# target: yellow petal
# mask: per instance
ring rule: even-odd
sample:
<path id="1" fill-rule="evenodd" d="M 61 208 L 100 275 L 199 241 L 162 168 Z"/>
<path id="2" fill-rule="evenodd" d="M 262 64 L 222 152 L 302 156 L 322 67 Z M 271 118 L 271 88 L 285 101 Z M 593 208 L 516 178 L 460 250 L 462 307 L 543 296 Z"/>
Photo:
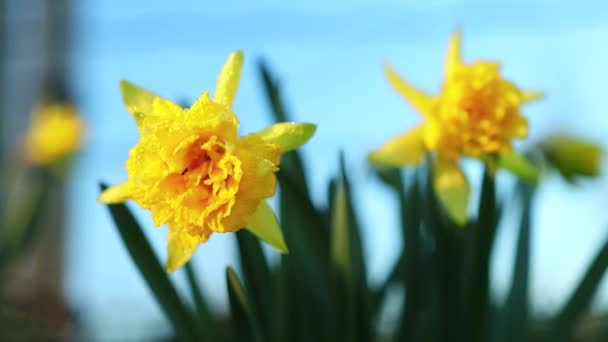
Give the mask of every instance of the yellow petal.
<path id="1" fill-rule="evenodd" d="M 123 202 L 129 199 L 131 195 L 130 185 L 127 181 L 119 184 L 112 186 L 108 188 L 98 197 L 98 201 L 104 203 L 110 204 Z"/>
<path id="2" fill-rule="evenodd" d="M 258 133 L 263 140 L 270 143 L 276 144 L 283 153 L 294 149 L 306 143 L 313 135 L 316 129 L 316 125 L 308 123 L 301 123 L 287 122 L 285 123 L 278 123 L 267 127 L 259 132 Z"/>
<path id="3" fill-rule="evenodd" d="M 447 79 L 462 65 L 461 48 L 461 38 L 462 34 L 460 29 L 456 29 L 452 34 L 448 45 L 445 63 L 445 73 Z"/>
<path id="4" fill-rule="evenodd" d="M 522 94 L 522 103 L 526 103 L 538 100 L 543 98 L 545 95 L 543 92 L 539 91 L 523 91 Z"/>
<path id="5" fill-rule="evenodd" d="M 440 121 L 434 118 L 430 118 L 424 123 L 422 127 L 423 131 L 423 137 L 424 143 L 427 149 L 431 151 L 436 150 L 441 142 L 442 137 L 441 130 Z"/>
<path id="6" fill-rule="evenodd" d="M 533 183 L 537 183 L 539 179 L 540 175 L 540 170 L 534 165 L 526 158 L 520 154 L 510 151 L 512 152 L 505 152 L 500 154 L 498 160 L 498 166 L 509 171 L 518 177 L 525 180 Z"/>
<path id="7" fill-rule="evenodd" d="M 371 163 L 381 166 L 396 167 L 408 165 L 415 165 L 420 163 L 424 156 L 425 151 L 423 137 L 423 126 L 419 126 L 405 133 L 392 138 L 388 141 L 379 149 L 370 153 L 368 157 Z"/>
<path id="8" fill-rule="evenodd" d="M 514 137 L 519 138 L 523 138 L 527 137 L 528 133 L 528 120 L 524 117 L 520 115 L 516 118 L 514 122 L 513 133 L 512 133 Z"/>
<path id="9" fill-rule="evenodd" d="M 459 225 L 464 225 L 467 220 L 469 191 L 469 185 L 466 177 L 455 160 L 448 160 L 440 158 L 434 163 L 433 183 L 436 194 L 439 200 L 443 205 L 452 219 Z"/>
<path id="10" fill-rule="evenodd" d="M 199 244 L 199 240 L 195 237 L 183 232 L 176 232 L 169 230 L 167 245 L 168 251 L 168 255 L 165 267 L 166 271 L 170 273 L 182 267 L 185 263 L 189 261 Z"/>
<path id="11" fill-rule="evenodd" d="M 219 103 L 231 106 L 235 98 L 240 80 L 241 71 L 244 59 L 242 51 L 239 50 L 232 53 L 228 58 L 219 74 L 216 87 L 214 100 Z"/>
<path id="12" fill-rule="evenodd" d="M 248 220 L 246 228 L 259 238 L 271 245 L 284 254 L 288 253 L 288 249 L 284 240 L 281 228 L 275 215 L 270 207 L 265 200 L 262 200 L 254 214 Z"/>
<path id="13" fill-rule="evenodd" d="M 138 126 L 141 126 L 144 118 L 149 115 L 154 115 L 158 116 L 171 115 L 182 110 L 181 107 L 176 104 L 134 84 L 126 80 L 120 80 L 120 89 L 124 104 L 128 112 L 132 114 Z"/>
<path id="14" fill-rule="evenodd" d="M 404 79 L 400 77 L 397 73 L 389 64 L 385 63 L 384 70 L 385 68 L 385 74 L 391 86 L 411 104 L 415 110 L 426 117 L 430 117 L 434 100 L 432 96 L 412 85 Z"/>

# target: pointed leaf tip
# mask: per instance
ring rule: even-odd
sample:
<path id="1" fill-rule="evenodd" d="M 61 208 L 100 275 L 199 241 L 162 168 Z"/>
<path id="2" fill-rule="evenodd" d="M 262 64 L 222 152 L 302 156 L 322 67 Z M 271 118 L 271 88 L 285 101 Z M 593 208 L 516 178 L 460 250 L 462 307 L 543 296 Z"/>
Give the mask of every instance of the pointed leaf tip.
<path id="1" fill-rule="evenodd" d="M 350 251 L 348 231 L 347 205 L 346 192 L 345 187 L 343 183 L 339 183 L 335 192 L 333 202 L 332 223 L 331 221 L 332 235 L 331 237 L 332 241 L 331 250 L 333 262 L 340 271 L 346 273 L 350 273 Z"/>
<path id="2" fill-rule="evenodd" d="M 130 198 L 130 194 L 129 183 L 125 182 L 118 184 L 108 188 L 104 185 L 102 185 L 103 189 L 102 193 L 99 196 L 97 200 L 99 202 L 108 204 L 112 204 L 124 202 Z"/>

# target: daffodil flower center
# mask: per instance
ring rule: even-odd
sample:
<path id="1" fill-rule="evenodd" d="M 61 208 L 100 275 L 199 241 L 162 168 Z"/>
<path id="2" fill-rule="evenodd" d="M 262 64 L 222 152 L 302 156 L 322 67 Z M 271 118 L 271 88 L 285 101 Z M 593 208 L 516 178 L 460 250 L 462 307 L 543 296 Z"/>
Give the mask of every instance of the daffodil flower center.
<path id="1" fill-rule="evenodd" d="M 182 208 L 188 208 L 188 210 L 175 212 L 176 219 L 190 221 L 194 226 L 205 227 L 213 231 L 219 232 L 223 231 L 222 219 L 229 215 L 234 205 L 242 175 L 241 161 L 229 151 L 227 144 L 218 137 L 214 135 L 209 137 L 199 137 L 185 145 L 179 145 L 174 154 L 180 167 L 175 171 L 167 175 L 161 182 L 161 190 L 170 193 L 183 203 Z"/>
<path id="2" fill-rule="evenodd" d="M 476 157 L 485 154 L 497 153 L 509 146 L 512 136 L 512 131 L 508 128 L 521 115 L 518 108 L 522 101 L 519 90 L 513 85 L 501 77 L 498 63 L 482 62 L 476 62 L 471 65 L 464 65 L 448 78 L 444 84 L 436 105 L 436 116 L 441 124 L 443 134 L 458 153 Z"/>

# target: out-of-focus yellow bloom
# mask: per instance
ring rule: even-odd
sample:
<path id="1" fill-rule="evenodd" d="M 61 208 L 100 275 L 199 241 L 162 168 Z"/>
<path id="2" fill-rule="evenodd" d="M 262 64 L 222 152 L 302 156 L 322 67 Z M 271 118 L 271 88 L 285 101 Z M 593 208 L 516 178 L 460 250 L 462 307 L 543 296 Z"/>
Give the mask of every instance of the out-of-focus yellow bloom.
<path id="1" fill-rule="evenodd" d="M 315 126 L 311 124 L 293 123 L 274 124 L 259 132 L 242 137 L 237 136 L 238 119 L 231 108 L 237 91 L 243 60 L 242 52 L 238 51 L 230 55 L 219 75 L 213 100 L 205 91 L 188 110 L 126 81 L 121 82 L 122 95 L 127 109 L 133 116 L 139 128 L 140 140 L 130 151 L 126 166 L 128 177 L 127 181 L 107 189 L 99 198 L 101 202 L 114 203 L 132 199 L 144 208 L 150 210 L 156 226 L 167 224 L 169 230 L 167 271 L 174 271 L 188 261 L 199 244 L 208 240 L 212 233 L 234 232 L 246 227 L 259 237 L 283 252 L 287 251 L 276 217 L 264 199 L 274 195 L 280 155 L 305 143 L 314 134 Z"/>
<path id="2" fill-rule="evenodd" d="M 24 146 L 26 158 L 28 162 L 34 165 L 48 165 L 72 154 L 78 150 L 82 146 L 84 131 L 84 122 L 82 118 L 71 104 L 67 103 L 44 103 L 35 109 L 32 113 L 30 126 L 24 138 Z"/>
<path id="3" fill-rule="evenodd" d="M 526 178 L 536 178 L 537 174 L 525 159 L 512 151 L 512 140 L 527 137 L 528 125 L 520 110 L 520 106 L 543 95 L 539 92 L 523 91 L 500 75 L 500 65 L 496 62 L 478 61 L 468 64 L 461 60 L 461 34 L 457 30 L 452 36 L 448 46 L 445 67 L 445 79 L 439 94 L 435 96 L 428 94 L 412 85 L 397 74 L 391 66 L 385 64 L 385 72 L 391 86 L 411 104 L 424 118 L 423 123 L 407 132 L 392 138 L 380 148 L 369 155 L 369 160 L 378 165 L 396 167 L 421 163 L 426 152 L 436 152 L 437 161 L 434 167 L 434 180 L 436 192 L 450 214 L 459 223 L 464 223 L 467 217 L 468 183 L 457 162 L 460 156 L 479 158 L 497 156 L 499 164 Z"/>

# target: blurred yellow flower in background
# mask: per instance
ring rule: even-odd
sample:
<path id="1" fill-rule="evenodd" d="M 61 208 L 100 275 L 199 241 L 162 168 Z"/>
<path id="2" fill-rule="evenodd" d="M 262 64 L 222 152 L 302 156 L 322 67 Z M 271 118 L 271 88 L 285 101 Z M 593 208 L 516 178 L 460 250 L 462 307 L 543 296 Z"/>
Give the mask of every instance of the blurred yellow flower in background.
<path id="1" fill-rule="evenodd" d="M 85 128 L 84 121 L 81 116 L 71 104 L 67 103 L 51 103 L 43 103 L 32 112 L 30 126 L 24 137 L 24 147 L 26 160 L 33 165 L 41 166 L 48 165 L 69 156 L 79 150 L 82 146 Z"/>
<path id="2" fill-rule="evenodd" d="M 313 124 L 293 123 L 274 124 L 259 132 L 242 137 L 237 137 L 238 119 L 232 109 L 240 78 L 243 56 L 238 50 L 230 55 L 219 75 L 213 100 L 207 92 L 203 92 L 190 108 L 185 109 L 170 101 L 125 81 L 121 82 L 122 95 L 127 109 L 133 116 L 139 128 L 140 140 L 130 151 L 126 166 L 128 177 L 126 182 L 113 186 L 102 193 L 99 200 L 106 203 L 114 203 L 132 199 L 144 208 L 150 210 L 156 226 L 167 224 L 169 230 L 167 271 L 174 271 L 187 262 L 200 243 L 207 241 L 212 233 L 234 232 L 245 227 L 261 238 L 283 252 L 287 251 L 276 217 L 264 199 L 274 195 L 279 161 L 281 154 L 302 145 L 312 137 L 316 128 Z"/>
<path id="3" fill-rule="evenodd" d="M 528 125 L 520 110 L 520 106 L 543 95 L 539 92 L 521 90 L 515 85 L 501 76 L 499 62 L 478 61 L 468 64 L 464 63 L 461 58 L 461 31 L 455 31 L 448 45 L 445 67 L 445 80 L 438 95 L 433 96 L 415 87 L 399 76 L 391 66 L 385 64 L 385 74 L 391 86 L 411 104 L 413 108 L 423 116 L 423 123 L 409 131 L 392 138 L 377 150 L 370 153 L 369 158 L 372 163 L 382 166 L 396 167 L 420 164 L 427 152 L 436 152 L 437 160 L 434 165 L 434 183 L 437 194 L 454 220 L 461 224 L 466 223 L 469 188 L 466 178 L 458 164 L 458 158 L 462 156 L 487 159 L 497 156 L 499 165 L 509 169 L 522 177 L 534 180 L 537 176 L 535 169 L 522 157 L 512 151 L 512 140 L 527 137 Z"/>

